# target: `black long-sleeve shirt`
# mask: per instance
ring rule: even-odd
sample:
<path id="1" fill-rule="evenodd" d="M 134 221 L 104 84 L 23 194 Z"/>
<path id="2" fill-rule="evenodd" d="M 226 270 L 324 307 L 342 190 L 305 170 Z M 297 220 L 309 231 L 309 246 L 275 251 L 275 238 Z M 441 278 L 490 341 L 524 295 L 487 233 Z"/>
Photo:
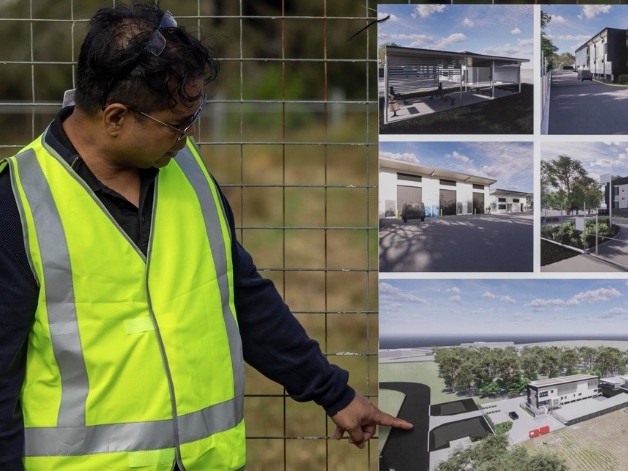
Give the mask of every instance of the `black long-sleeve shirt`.
<path id="1" fill-rule="evenodd" d="M 316 342 L 309 337 L 285 304 L 271 281 L 260 277 L 251 257 L 236 239 L 233 214 L 227 201 L 221 192 L 231 230 L 233 243 L 232 250 L 234 266 L 234 298 L 245 360 L 264 375 L 283 385 L 291 396 L 298 401 L 312 400 L 324 407 L 328 414 L 332 415 L 347 406 L 354 396 L 354 390 L 347 385 L 348 373 L 327 361 Z M 24 380 L 26 345 L 36 309 L 39 291 L 27 258 L 20 218 L 12 190 L 8 170 L 0 173 L 0 469 L 7 471 L 22 471 L 23 425 L 19 394 Z M 154 182 L 159 170 L 153 169 L 142 170 L 139 208 L 134 206 L 119 194 L 101 184 L 78 154 L 62 128 L 62 121 L 72 113 L 73 107 L 66 107 L 59 114 L 45 134 L 45 141 L 62 156 L 95 193 L 125 232 L 146 253 L 149 240 Z"/>

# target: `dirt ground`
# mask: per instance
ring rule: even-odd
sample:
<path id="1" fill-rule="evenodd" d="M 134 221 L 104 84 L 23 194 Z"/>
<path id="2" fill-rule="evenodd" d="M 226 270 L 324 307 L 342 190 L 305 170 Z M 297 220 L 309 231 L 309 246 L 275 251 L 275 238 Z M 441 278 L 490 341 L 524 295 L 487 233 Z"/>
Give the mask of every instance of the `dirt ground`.
<path id="1" fill-rule="evenodd" d="M 624 409 L 562 429 L 556 432 L 527 441 L 519 446 L 524 446 L 532 453 L 539 451 L 547 452 L 561 456 L 565 461 L 570 471 L 616 471 L 628 469 L 628 448 L 626 444 L 628 440 L 628 409 Z"/>

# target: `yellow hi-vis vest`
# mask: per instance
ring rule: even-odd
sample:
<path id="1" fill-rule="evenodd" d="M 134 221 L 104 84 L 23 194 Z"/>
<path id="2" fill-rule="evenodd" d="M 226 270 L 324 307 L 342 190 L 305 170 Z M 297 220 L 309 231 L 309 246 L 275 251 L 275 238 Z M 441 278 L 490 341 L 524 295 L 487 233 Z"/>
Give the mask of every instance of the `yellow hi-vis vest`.
<path id="1" fill-rule="evenodd" d="M 0 170 L 8 165 L 23 225 L 28 256 L 40 290 L 35 320 L 28 342 L 26 376 L 21 396 L 25 430 L 25 471 L 68 471 L 171 470 L 175 458 L 185 471 L 244 470 L 246 452 L 243 413 L 244 376 L 241 343 L 235 315 L 230 233 L 218 191 L 191 141 L 167 167 L 161 169 L 156 180 L 151 234 L 147 257 L 128 238 L 95 195 L 56 152 L 41 137 L 15 156 L 0 164 Z"/>

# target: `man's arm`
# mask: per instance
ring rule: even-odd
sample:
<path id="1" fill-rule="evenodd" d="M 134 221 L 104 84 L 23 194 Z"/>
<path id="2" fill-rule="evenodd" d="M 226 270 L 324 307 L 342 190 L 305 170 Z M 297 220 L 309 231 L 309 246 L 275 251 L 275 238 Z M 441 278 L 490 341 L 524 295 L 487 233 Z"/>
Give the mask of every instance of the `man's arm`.
<path id="1" fill-rule="evenodd" d="M 25 349 L 28 336 L 34 317 L 38 294 L 38 288 L 27 261 L 19 216 L 11 188 L 7 172 L 0 173 L 0 469 L 8 471 L 23 471 L 22 461 L 24 444 L 22 412 L 19 402 L 19 395 L 24 380 L 25 368 Z"/>
<path id="2" fill-rule="evenodd" d="M 325 408 L 329 415 L 333 415 L 345 407 L 353 400 L 355 392 L 348 385 L 348 373 L 335 365 L 331 365 L 321 351 L 318 343 L 311 339 L 283 301 L 272 282 L 261 277 L 257 271 L 249 254 L 236 241 L 237 258 L 234 258 L 235 270 L 235 300 L 245 359 L 248 363 L 270 379 L 284 386 L 290 395 L 297 401 L 314 401 Z"/>

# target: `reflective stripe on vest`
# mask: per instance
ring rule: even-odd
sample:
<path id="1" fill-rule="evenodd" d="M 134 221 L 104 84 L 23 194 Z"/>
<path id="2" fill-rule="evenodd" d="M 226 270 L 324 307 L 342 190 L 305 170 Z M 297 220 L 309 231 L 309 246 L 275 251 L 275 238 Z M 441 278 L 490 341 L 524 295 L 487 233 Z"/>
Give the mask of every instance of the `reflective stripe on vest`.
<path id="1" fill-rule="evenodd" d="M 234 384 L 234 398 L 191 413 L 180 415 L 173 420 L 160 420 L 85 426 L 85 405 L 89 390 L 87 371 L 82 356 L 70 263 L 70 257 L 61 220 L 48 181 L 33 149 L 29 149 L 9 160 L 9 165 L 16 167 L 11 173 L 14 189 L 20 185 L 33 217 L 42 263 L 43 283 L 46 287 L 47 309 L 54 354 L 60 371 L 62 388 L 57 427 L 25 427 L 25 456 L 86 455 L 96 453 L 152 450 L 172 447 L 202 439 L 211 435 L 234 427 L 243 420 L 244 375 L 239 332 L 230 303 L 231 296 L 229 279 L 225 276 L 218 277 L 223 319 L 227 330 Z M 216 205 L 219 196 L 214 195 L 200 158 L 190 145 L 177 155 L 176 163 L 191 184 L 201 204 L 201 210 L 217 273 L 224 273 L 228 270 L 220 217 L 224 209 Z M 20 199 L 16 198 L 22 217 L 27 212 Z M 48 149 L 48 154 L 61 162 L 60 157 Z M 23 221 L 25 238 L 28 232 Z"/>

